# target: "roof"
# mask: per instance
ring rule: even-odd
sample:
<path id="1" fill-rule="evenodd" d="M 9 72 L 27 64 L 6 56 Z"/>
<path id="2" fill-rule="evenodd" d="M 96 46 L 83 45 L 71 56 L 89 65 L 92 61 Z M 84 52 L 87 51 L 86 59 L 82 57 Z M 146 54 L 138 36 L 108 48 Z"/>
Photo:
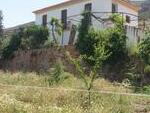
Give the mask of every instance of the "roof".
<path id="1" fill-rule="evenodd" d="M 129 0 L 111 0 L 116 3 L 116 2 L 121 4 L 127 7 L 128 8 L 133 10 L 137 12 L 140 10 L 140 7 L 136 4 L 132 2 Z"/>
<path id="2" fill-rule="evenodd" d="M 36 14 L 45 12 L 50 10 L 54 10 L 59 8 L 71 5 L 82 2 L 87 1 L 91 1 L 89 0 L 69 0 L 53 5 L 46 7 L 32 12 Z M 134 10 L 135 11 L 139 11 L 139 6 L 130 2 L 129 0 L 111 0 L 116 3 L 117 2 L 123 5 L 124 5 L 129 8 Z"/>

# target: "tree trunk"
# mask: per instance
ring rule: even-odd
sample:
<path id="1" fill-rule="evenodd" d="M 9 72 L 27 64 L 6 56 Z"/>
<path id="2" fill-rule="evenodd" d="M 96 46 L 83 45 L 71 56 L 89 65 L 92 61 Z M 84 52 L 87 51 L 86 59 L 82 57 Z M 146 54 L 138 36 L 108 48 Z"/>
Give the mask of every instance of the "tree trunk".
<path id="1" fill-rule="evenodd" d="M 52 34 L 54 42 L 57 44 L 57 42 L 55 34 L 54 25 L 52 25 Z"/>

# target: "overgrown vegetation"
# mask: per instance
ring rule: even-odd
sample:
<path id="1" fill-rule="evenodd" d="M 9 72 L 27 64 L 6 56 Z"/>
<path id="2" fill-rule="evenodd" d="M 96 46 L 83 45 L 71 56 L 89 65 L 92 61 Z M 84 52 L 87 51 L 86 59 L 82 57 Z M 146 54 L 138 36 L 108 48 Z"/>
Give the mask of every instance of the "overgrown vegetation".
<path id="1" fill-rule="evenodd" d="M 113 15 L 109 18 L 113 23 L 113 27 L 102 30 L 96 30 L 92 25 L 88 18 L 87 20 L 87 15 L 90 16 L 90 12 L 85 12 L 82 19 L 78 30 L 79 32 L 76 47 L 80 54 L 80 57 L 76 58 L 72 58 L 70 54 L 67 51 L 67 58 L 69 58 L 69 63 L 74 65 L 75 69 L 74 68 L 75 73 L 73 75 L 65 71 L 64 66 L 62 61 L 58 58 L 55 65 L 48 72 L 40 76 L 36 74 L 28 73 L 20 73 L 16 75 L 10 76 L 10 73 L 1 73 L 0 80 L 2 84 L 10 85 L 43 86 L 47 88 L 58 88 L 59 93 L 54 90 L 50 91 L 42 89 L 39 90 L 39 87 L 29 87 L 21 89 L 23 90 L 17 89 L 9 90 L 8 86 L 6 86 L 8 92 L 6 91 L 8 94 L 12 93 L 14 97 L 10 97 L 12 96 L 7 94 L 5 99 L 5 92 L 3 93 L 4 95 L 0 96 L 0 109 L 4 113 L 8 110 L 8 113 L 12 112 L 13 113 L 21 112 L 26 113 L 33 111 L 34 112 L 45 113 L 53 111 L 59 113 L 85 113 L 89 112 L 94 113 L 135 113 L 136 111 L 140 112 L 145 110 L 149 111 L 149 109 L 145 108 L 139 111 L 135 107 L 140 101 L 136 98 L 130 99 L 114 94 L 97 94 L 93 91 L 97 90 L 118 92 L 119 89 L 123 92 L 138 92 L 143 93 L 150 94 L 150 30 L 147 30 L 145 37 L 140 43 L 137 48 L 135 47 L 136 52 L 129 53 L 128 49 L 126 42 L 127 39 L 124 27 L 124 20 L 121 16 L 117 14 Z M 58 46 L 60 42 L 58 38 L 61 36 L 63 31 L 61 23 L 55 18 L 52 18 L 49 24 L 51 26 L 53 41 L 49 40 L 49 31 L 47 27 L 39 26 L 36 25 L 25 28 L 21 28 L 16 31 L 12 36 L 10 40 L 3 46 L 1 50 L 2 54 L 2 58 L 6 60 L 13 57 L 14 52 L 20 50 L 40 49 L 41 48 L 50 47 L 54 44 Z M 79 92 L 73 91 L 59 90 L 60 86 L 62 89 L 67 88 L 74 88 L 79 89 Z M 12 105 L 5 101 L 13 98 L 15 102 L 12 109 L 8 108 Z M 110 81 L 114 83 L 106 82 L 103 78 L 110 80 Z M 1 103 L 7 105 L 6 107 L 1 107 Z M 65 55 L 60 57 L 66 60 L 66 56 Z M 145 102 L 149 102 L 149 100 L 144 100 Z M 53 109 L 55 105 L 56 109 Z M 105 87 L 105 82 L 107 84 Z M 27 108 L 24 107 L 25 104 Z M 36 92 L 40 91 L 40 93 Z"/>
<path id="2" fill-rule="evenodd" d="M 94 54 L 94 50 L 93 52 L 95 44 L 97 41 L 96 36 L 94 35 L 97 35 L 93 33 L 95 32 L 90 31 L 92 32 L 89 32 L 90 27 L 91 27 L 87 19 L 85 18 L 86 12 L 82 14 L 83 18 L 81 21 L 81 22 L 78 29 L 79 32 L 77 41 L 76 46 L 76 47 L 82 55 L 87 54 L 85 55 L 90 56 Z M 93 35 L 93 38 L 92 36 Z"/>
<path id="3" fill-rule="evenodd" d="M 48 41 L 49 33 L 49 32 L 47 28 L 45 27 L 40 26 L 36 25 L 31 26 L 26 28 L 21 28 L 16 31 L 12 36 L 10 40 L 8 45 L 5 47 L 4 48 L 2 53 L 2 57 L 5 59 L 10 58 L 12 57 L 14 52 L 18 50 L 25 50 L 34 49 L 38 49 L 43 47 L 45 42 L 46 42 L 47 39 Z"/>
<path id="4" fill-rule="evenodd" d="M 150 65 L 150 30 L 147 30 L 146 35 L 145 33 L 145 38 L 143 39 L 139 45 L 139 54 L 142 59 L 143 60 L 145 64 Z"/>
<path id="5" fill-rule="evenodd" d="M 102 70 L 101 72 L 101 76 L 105 76 L 108 79 L 117 81 L 121 82 L 125 80 L 124 79 L 129 79 L 133 78 L 125 75 L 127 73 L 126 70 L 130 70 L 126 68 L 132 68 L 125 65 L 129 65 L 125 62 L 128 60 L 127 46 L 126 43 L 127 39 L 124 27 L 124 19 L 121 18 L 123 17 L 117 14 L 113 14 L 115 15 L 110 16 L 110 20 L 114 23 L 114 27 L 105 29 L 103 30 L 96 30 L 91 26 L 88 24 L 86 18 L 84 18 L 84 14 L 80 27 L 79 25 L 79 34 L 77 42 L 76 47 L 82 56 L 87 56 L 83 58 L 85 62 L 91 66 L 93 66 L 97 62 L 95 58 L 94 59 L 96 49 L 99 48 L 98 52 L 99 51 L 102 49 L 110 55 L 102 62 L 101 66 L 100 66 Z M 107 72 L 103 71 L 103 70 L 107 69 Z M 105 48 L 102 48 L 102 44 L 103 46 Z M 115 75 L 110 75 L 113 74 Z"/>
<path id="6" fill-rule="evenodd" d="M 80 57 L 79 59 L 75 59 L 71 58 L 68 54 L 68 56 L 70 60 L 75 66 L 77 71 L 78 71 L 79 75 L 83 81 L 85 85 L 87 90 L 88 90 L 88 102 L 90 106 L 91 104 L 91 91 L 93 87 L 93 84 L 95 80 L 98 75 L 98 72 L 101 71 L 103 62 L 109 57 L 110 53 L 106 50 L 105 50 L 106 48 L 103 42 L 100 43 L 99 41 L 97 48 L 95 45 L 95 49 L 94 54 L 93 56 L 89 56 L 89 57 L 85 55 Z M 84 69 L 85 68 L 81 66 L 81 62 L 83 61 L 83 56 L 85 60 L 86 59 L 89 59 L 87 60 L 93 61 L 95 62 L 91 68 L 89 72 L 89 74 L 86 74 Z M 88 76 L 88 80 L 87 78 Z"/>
<path id="7" fill-rule="evenodd" d="M 69 77 L 63 73 L 66 73 L 64 71 L 64 67 L 61 61 L 62 60 L 58 60 L 54 66 L 54 67 L 51 71 L 53 72 L 50 72 L 50 75 L 47 79 L 47 80 L 49 84 L 49 86 L 56 84 L 58 84 L 62 82 L 63 81 Z"/>
<path id="8" fill-rule="evenodd" d="M 54 18 L 52 18 L 48 25 L 50 25 L 52 30 L 52 34 L 53 40 L 50 40 L 49 35 L 49 28 L 48 30 L 47 26 L 34 25 L 24 28 L 20 28 L 15 32 L 12 35 L 10 39 L 10 40 L 6 46 L 2 48 L 2 58 L 7 59 L 13 57 L 13 53 L 18 50 L 24 50 L 37 49 L 50 47 L 54 45 L 59 45 L 60 42 L 59 41 L 58 37 L 60 37 L 62 33 L 62 26 L 58 19 Z"/>
<path id="9" fill-rule="evenodd" d="M 45 78 L 49 77 L 49 74 L 44 76 L 38 75 L 34 73 L 13 73 L 15 74 L 0 72 L 0 83 L 1 81 L 0 88 L 1 92 L 0 93 L 0 112 L 5 113 L 28 113 L 32 112 L 41 113 L 89 113 L 114 113 L 118 112 L 127 113 L 135 113 L 140 112 L 149 111 L 149 103 L 150 99 L 147 97 L 137 97 L 125 95 L 105 94 L 101 94 L 97 92 L 92 92 L 91 90 L 91 104 L 90 109 L 87 109 L 88 104 L 86 99 L 88 94 L 88 93 L 83 91 L 83 92 L 77 89 L 87 89 L 81 84 L 83 83 L 81 79 L 77 78 L 76 78 L 72 75 L 67 73 L 64 73 L 60 76 L 66 76 L 66 74 L 70 75 L 69 76 L 68 78 L 64 80 L 59 84 L 55 83 L 48 88 L 49 84 L 45 79 Z M 121 85 L 115 85 L 101 78 L 96 79 L 96 80 L 93 85 L 93 89 L 110 91 L 118 93 L 121 92 L 133 92 L 129 89 L 128 89 Z M 78 90 L 76 91 L 69 90 L 65 90 L 67 87 L 67 89 L 71 88 L 75 88 Z M 12 87 L 8 86 L 12 84 L 17 86 L 10 86 Z M 32 86 L 30 87 L 25 87 L 27 86 Z M 39 87 L 36 86 L 41 86 Z M 143 106 L 141 107 L 138 106 Z"/>
<path id="10" fill-rule="evenodd" d="M 137 48 L 135 45 L 134 48 L 128 48 L 126 43 L 127 39 L 124 27 L 124 20 L 121 15 L 115 14 L 111 16 L 110 15 L 110 20 L 114 23 L 114 27 L 105 29 L 106 30 L 95 30 L 88 22 L 86 18 L 85 19 L 83 14 L 83 18 L 79 27 L 79 34 L 76 46 L 81 55 L 87 57 L 84 57 L 84 61 L 92 66 L 97 62 L 96 60 L 92 58 L 95 54 L 95 51 L 98 47 L 102 49 L 103 48 L 99 46 L 99 43 L 103 43 L 104 47 L 104 50 L 108 52 L 110 55 L 103 61 L 102 66 L 102 71 L 105 77 L 108 79 L 117 81 L 122 82 L 126 81 L 128 84 L 133 85 L 137 85 L 135 86 L 140 87 L 142 88 L 140 89 L 144 91 L 143 85 L 149 84 L 150 80 L 149 78 L 150 72 L 150 67 L 149 69 L 150 61 L 150 50 L 149 33 L 150 31 L 148 29 L 145 35 L 145 37 L 140 43 Z M 106 68 L 108 70 L 105 72 Z M 149 89 L 147 88 L 145 88 L 145 89 Z"/>
<path id="11" fill-rule="evenodd" d="M 103 43 L 104 47 L 105 45 L 105 50 L 110 52 L 111 54 L 106 60 L 106 62 L 113 63 L 111 62 L 115 63 L 121 59 L 125 58 L 126 52 L 127 52 L 126 47 L 126 39 L 127 39 L 124 28 L 123 27 L 123 23 L 122 18 L 118 15 L 114 15 L 110 17 L 110 18 L 113 22 L 115 25 L 115 27 L 106 29 L 105 30 L 97 31 L 88 23 L 87 19 L 83 17 L 81 24 L 79 28 L 79 34 L 76 46 L 79 51 L 81 55 L 85 55 L 89 57 L 92 56 L 94 56 L 95 47 L 98 47 L 99 45 L 99 43 Z M 93 63 L 95 62 L 90 60 L 88 60 L 88 62 Z"/>

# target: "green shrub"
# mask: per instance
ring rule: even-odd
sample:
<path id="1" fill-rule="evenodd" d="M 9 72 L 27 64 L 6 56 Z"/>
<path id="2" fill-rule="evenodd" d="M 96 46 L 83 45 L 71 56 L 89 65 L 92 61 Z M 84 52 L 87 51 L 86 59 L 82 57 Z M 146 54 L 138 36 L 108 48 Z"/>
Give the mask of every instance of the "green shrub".
<path id="1" fill-rule="evenodd" d="M 127 54 L 126 41 L 127 37 L 126 36 L 125 31 L 123 27 L 121 17 L 120 19 L 119 15 L 115 15 L 115 16 L 110 17 L 111 19 L 114 23 L 115 24 L 114 28 L 110 28 L 103 30 L 98 31 L 93 28 L 87 23 L 86 18 L 83 18 L 79 27 L 79 33 L 76 45 L 77 50 L 79 51 L 81 55 L 86 55 L 87 57 L 92 56 L 94 56 L 95 48 L 99 46 L 99 43 L 103 43 L 105 46 L 105 50 L 112 54 L 106 59 L 107 64 L 108 63 L 116 63 L 116 62 L 121 60 L 124 59 Z M 87 61 L 91 64 L 93 64 L 93 61 L 89 60 Z"/>
<path id="2" fill-rule="evenodd" d="M 47 41 L 46 40 L 43 46 L 44 48 L 48 48 L 52 46 L 52 42 L 49 38 Z"/>
<path id="3" fill-rule="evenodd" d="M 15 50 L 16 51 L 20 49 L 21 50 L 35 49 L 42 48 L 47 40 L 48 40 L 49 32 L 47 28 L 42 26 L 32 25 L 34 26 L 32 26 L 25 28 L 19 28 L 12 36 L 7 46 L 3 48 L 2 53 L 2 57 L 5 59 L 12 57 Z"/>
<path id="4" fill-rule="evenodd" d="M 79 26 L 78 30 L 79 32 L 77 41 L 76 46 L 77 50 L 81 53 L 80 54 L 89 56 L 94 54 L 94 46 L 97 41 L 95 38 L 96 36 L 94 35 L 97 35 L 94 31 L 90 30 L 90 26 L 91 27 L 88 21 L 85 17 L 86 17 L 85 14 L 85 13 L 82 15 L 83 17 Z"/>
<path id="5" fill-rule="evenodd" d="M 144 86 L 143 89 L 143 93 L 146 94 L 150 94 L 150 86 Z"/>
<path id="6" fill-rule="evenodd" d="M 150 29 L 148 29 L 145 35 L 145 37 L 141 42 L 139 45 L 139 54 L 141 58 L 144 62 L 146 64 L 150 65 Z"/>
<path id="7" fill-rule="evenodd" d="M 30 45 L 31 47 L 30 48 L 34 49 L 41 48 L 44 44 L 47 39 L 48 41 L 49 32 L 47 28 L 42 26 L 33 25 L 33 26 L 27 28 L 25 32 L 25 33 L 27 37 L 28 38 L 29 38 Z"/>
<path id="8" fill-rule="evenodd" d="M 150 74 L 150 65 L 147 65 L 144 69 L 144 73 L 146 74 Z"/>
<path id="9" fill-rule="evenodd" d="M 107 35 L 109 35 L 104 37 L 108 38 L 106 41 L 107 49 L 110 53 L 111 51 L 111 54 L 107 60 L 106 62 L 110 63 L 114 63 L 119 62 L 119 61 L 124 59 L 127 55 L 126 40 L 127 38 L 124 32 L 119 29 L 115 28 L 110 28 L 112 29 L 107 29 L 106 33 L 107 32 L 108 32 Z"/>
<path id="10" fill-rule="evenodd" d="M 13 56 L 13 52 L 19 49 L 21 44 L 21 39 L 24 35 L 24 29 L 22 28 L 20 28 L 17 32 L 13 34 L 10 40 L 8 45 L 3 49 L 2 53 L 2 57 L 6 59 L 12 57 Z"/>
<path id="11" fill-rule="evenodd" d="M 48 79 L 47 80 L 49 84 L 49 86 L 54 84 L 55 82 L 57 84 L 63 81 L 69 77 L 65 75 L 64 71 L 64 67 L 61 61 L 59 60 L 58 60 L 55 65 L 53 70 L 51 70 L 51 72 L 49 73 L 51 73 Z"/>

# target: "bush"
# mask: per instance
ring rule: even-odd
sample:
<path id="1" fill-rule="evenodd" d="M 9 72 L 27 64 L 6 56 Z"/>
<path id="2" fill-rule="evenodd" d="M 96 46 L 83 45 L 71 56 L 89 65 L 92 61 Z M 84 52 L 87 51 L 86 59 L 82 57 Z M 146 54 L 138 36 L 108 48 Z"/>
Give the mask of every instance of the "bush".
<path id="1" fill-rule="evenodd" d="M 53 46 L 55 44 L 53 42 L 49 37 L 48 40 L 46 40 L 43 46 L 43 48 L 49 48 Z"/>
<path id="2" fill-rule="evenodd" d="M 145 38 L 143 39 L 139 45 L 139 55 L 144 62 L 146 64 L 150 65 L 150 29 L 148 30 L 147 31 L 145 35 Z"/>
<path id="3" fill-rule="evenodd" d="M 124 60 L 124 59 L 127 55 L 126 40 L 127 38 L 124 32 L 119 29 L 115 28 L 110 28 L 112 29 L 109 29 L 105 32 L 109 32 L 106 34 L 108 35 L 104 37 L 109 38 L 105 41 L 107 41 L 105 44 L 107 45 L 107 49 L 110 53 L 111 51 L 111 54 L 107 60 L 106 62 L 110 63 L 114 63 L 118 62 L 122 60 Z"/>
<path id="4" fill-rule="evenodd" d="M 143 92 L 145 94 L 150 94 L 150 86 L 144 86 L 143 89 L 142 93 Z"/>
<path id="5" fill-rule="evenodd" d="M 49 32 L 47 28 L 42 26 L 33 25 L 33 26 L 27 28 L 25 32 L 27 39 L 29 39 L 30 47 L 32 49 L 36 49 L 41 48 L 44 44 L 47 39 L 48 41 Z"/>
<path id="6" fill-rule="evenodd" d="M 147 65 L 144 69 L 144 73 L 146 74 L 150 74 L 150 65 Z"/>
<path id="7" fill-rule="evenodd" d="M 21 44 L 21 39 L 24 35 L 24 29 L 22 28 L 20 28 L 17 32 L 12 35 L 11 40 L 10 40 L 8 45 L 3 49 L 2 53 L 2 57 L 6 59 L 12 57 L 13 56 L 13 52 L 19 49 Z"/>
<path id="8" fill-rule="evenodd" d="M 97 43 L 103 43 L 105 46 L 105 50 L 112 54 L 106 59 L 107 64 L 108 63 L 116 63 L 116 62 L 121 60 L 124 59 L 127 54 L 126 41 L 127 38 L 124 30 L 122 26 L 122 21 L 120 17 L 117 17 L 120 15 L 115 15 L 109 18 L 111 18 L 111 19 L 114 23 L 115 24 L 114 28 L 109 28 L 104 30 L 98 31 L 97 31 L 93 28 L 87 23 L 86 18 L 83 18 L 79 27 L 79 33 L 76 45 L 77 50 L 79 51 L 81 55 L 86 55 L 87 57 L 92 56 L 94 55 L 95 47 L 96 47 L 100 44 Z M 89 63 L 92 64 L 93 64 L 93 60 L 92 62 L 88 60 Z"/>
<path id="9" fill-rule="evenodd" d="M 58 60 L 57 62 L 56 60 L 56 63 L 54 67 L 54 70 L 51 70 L 52 73 L 51 74 L 47 80 L 49 84 L 49 86 L 54 84 L 54 83 L 58 84 L 62 82 L 63 81 L 69 77 L 67 76 L 66 76 L 64 71 L 64 67 L 61 61 L 62 60 Z"/>
<path id="10" fill-rule="evenodd" d="M 19 28 L 12 36 L 7 46 L 3 48 L 2 53 L 2 57 L 5 59 L 12 57 L 15 50 L 16 51 L 20 49 L 21 50 L 35 49 L 42 48 L 47 40 L 48 40 L 49 32 L 47 28 L 42 26 L 32 25 L 34 26 L 32 26 L 25 28 Z"/>
<path id="11" fill-rule="evenodd" d="M 107 64 L 108 63 L 115 63 L 125 58 L 125 56 L 127 56 L 126 39 L 127 38 L 125 34 L 117 29 L 116 28 L 112 28 L 101 31 L 95 31 L 92 27 L 88 32 L 87 36 L 85 37 L 86 39 L 82 41 L 82 44 L 81 42 L 77 42 L 77 45 L 76 45 L 79 51 L 82 55 L 85 55 L 89 57 L 89 56 L 93 56 L 94 55 L 95 47 L 95 46 L 97 47 L 99 42 L 103 43 L 104 45 L 105 43 L 106 50 L 110 53 L 112 54 L 106 59 Z"/>

